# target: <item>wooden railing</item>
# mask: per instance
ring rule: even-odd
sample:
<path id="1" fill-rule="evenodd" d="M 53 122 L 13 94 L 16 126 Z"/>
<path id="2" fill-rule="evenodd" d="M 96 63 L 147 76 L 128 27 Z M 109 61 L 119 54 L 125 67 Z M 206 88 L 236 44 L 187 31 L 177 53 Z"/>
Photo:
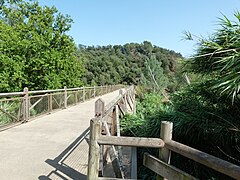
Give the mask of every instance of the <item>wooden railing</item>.
<path id="1" fill-rule="evenodd" d="M 70 88 L 64 87 L 64 89 L 46 90 L 42 90 L 30 91 L 25 87 L 23 92 L 4 93 L 0 93 L 0 130 L 6 129 L 10 125 L 19 123 L 26 122 L 32 118 L 41 115 L 50 113 L 55 110 L 67 108 L 69 106 L 74 105 L 80 102 L 84 102 L 86 100 L 114 91 L 123 87 L 122 85 L 116 85 L 112 86 L 98 86 L 90 87 Z"/>
<path id="2" fill-rule="evenodd" d="M 90 121 L 90 139 L 88 169 L 88 180 L 97 179 L 98 175 L 103 176 L 104 174 L 104 168 L 106 164 L 107 153 L 109 154 L 112 164 L 114 172 L 116 177 L 124 178 L 124 174 L 120 163 L 119 154 L 121 154 L 121 146 L 117 152 L 115 145 L 114 147 L 111 138 L 120 138 L 120 126 L 119 117 L 123 117 L 127 113 L 135 113 L 136 109 L 134 87 L 132 86 L 124 90 L 120 90 L 118 96 L 106 106 L 103 100 L 99 99 L 95 102 L 95 118 Z M 110 142 L 110 146 L 103 146 L 108 144 Z M 117 144 L 120 146 L 122 144 Z M 104 134 L 104 136 L 101 135 Z"/>
<path id="3" fill-rule="evenodd" d="M 144 155 L 143 165 L 150 169 L 159 175 L 157 178 L 158 180 L 166 178 L 170 180 L 187 179 L 196 179 L 196 178 L 171 165 L 170 166 L 171 150 L 179 154 L 215 170 L 236 179 L 240 179 L 240 167 L 236 165 L 198 150 L 172 140 L 173 123 L 165 121 L 161 122 L 161 127 L 160 138 L 127 137 L 120 136 L 119 116 L 123 116 L 126 112 L 135 113 L 135 99 L 133 87 L 129 87 L 125 92 L 121 91 L 119 96 L 109 104 L 105 106 L 104 102 L 100 99 L 95 103 L 95 118 L 91 119 L 90 124 L 90 138 L 89 149 L 88 172 L 87 178 L 90 180 L 94 179 L 109 179 L 107 178 L 101 177 L 104 173 L 104 164 L 107 152 L 109 153 L 116 178 L 124 179 L 124 173 L 121 168 L 119 161 L 121 154 L 116 152 L 116 147 L 119 146 L 142 147 L 159 148 L 159 157 L 154 157 L 146 153 Z M 108 178 L 113 180 L 115 178 Z M 107 147 L 103 147 L 107 145 Z"/>

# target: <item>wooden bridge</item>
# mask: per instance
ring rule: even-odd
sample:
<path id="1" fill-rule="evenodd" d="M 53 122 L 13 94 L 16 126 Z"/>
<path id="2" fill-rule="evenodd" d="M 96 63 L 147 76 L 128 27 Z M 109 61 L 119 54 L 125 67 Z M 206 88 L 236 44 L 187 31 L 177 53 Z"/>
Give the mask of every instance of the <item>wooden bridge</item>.
<path id="1" fill-rule="evenodd" d="M 104 179 L 129 178 L 136 179 L 136 153 L 133 153 L 131 159 L 131 173 L 130 177 L 125 176 L 120 159 L 122 148 L 127 146 L 134 147 L 151 147 L 160 149 L 159 157 L 154 157 L 148 154 L 144 155 L 144 165 L 161 176 L 157 178 L 165 177 L 169 179 L 195 179 L 194 177 L 174 167 L 169 164 L 171 155 L 170 151 L 173 151 L 196 161 L 220 172 L 236 179 L 240 179 L 240 167 L 205 153 L 179 143 L 172 140 L 172 123 L 168 122 L 162 122 L 161 129 L 160 138 L 120 137 L 119 117 L 122 117 L 126 113 L 135 113 L 135 98 L 133 86 L 124 88 L 121 86 L 102 86 L 100 87 L 77 88 L 40 91 L 29 91 L 26 87 L 23 92 L 13 93 L 0 93 L 0 118 L 4 120 L 5 124 L 1 125 L 0 140 L 0 178 L 4 180 L 27 180 L 38 179 L 42 180 L 55 179 L 87 179 L 91 180 Z M 108 166 L 109 158 L 112 166 L 109 170 Z M 100 177 L 102 176 L 107 176 L 112 178 Z"/>
<path id="2" fill-rule="evenodd" d="M 86 140 L 89 131 L 90 119 L 94 117 L 94 104 L 97 98 L 101 98 L 107 104 L 118 96 L 121 86 L 103 86 L 101 87 L 66 89 L 49 91 L 29 91 L 26 95 L 26 91 L 21 93 L 2 93 L 0 96 L 4 97 L 8 97 L 1 100 L 2 104 L 0 107 L 2 111 L 1 117 L 6 119 L 9 117 L 13 121 L 1 127 L 4 131 L 0 132 L 0 180 L 27 180 L 38 179 L 42 180 L 49 179 L 86 179 L 88 162 L 88 144 Z M 15 109 L 11 109 L 14 102 L 20 102 L 20 106 Z M 53 101 L 56 99 L 57 103 Z M 19 108 L 21 111 L 19 114 Z M 64 108 L 61 110 L 57 109 Z"/>

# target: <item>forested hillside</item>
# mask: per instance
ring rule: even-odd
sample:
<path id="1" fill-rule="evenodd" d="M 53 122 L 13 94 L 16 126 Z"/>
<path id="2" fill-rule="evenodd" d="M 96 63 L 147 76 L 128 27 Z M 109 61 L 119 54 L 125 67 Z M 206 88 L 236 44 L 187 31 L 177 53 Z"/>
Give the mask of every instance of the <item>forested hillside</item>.
<path id="1" fill-rule="evenodd" d="M 80 45 L 78 54 L 86 69 L 86 70 L 83 76 L 83 82 L 86 84 L 96 85 L 113 84 L 139 84 L 148 86 L 150 88 L 168 87 L 174 90 L 176 82 L 177 66 L 178 62 L 182 58 L 181 54 L 165 49 L 153 45 L 149 42 L 145 41 L 141 44 L 133 43 L 122 45 L 95 46 L 97 47 Z"/>

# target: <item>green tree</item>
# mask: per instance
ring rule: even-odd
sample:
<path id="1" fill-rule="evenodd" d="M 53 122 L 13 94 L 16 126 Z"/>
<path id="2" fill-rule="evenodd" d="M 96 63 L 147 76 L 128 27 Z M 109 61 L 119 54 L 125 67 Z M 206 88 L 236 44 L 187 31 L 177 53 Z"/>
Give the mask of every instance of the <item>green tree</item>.
<path id="1" fill-rule="evenodd" d="M 80 62 L 75 55 L 76 47 L 71 37 L 65 34 L 70 29 L 72 21 L 69 16 L 65 16 L 58 12 L 55 7 L 40 6 L 38 2 L 9 1 L 2 4 L 0 14 L 0 52 L 1 50 L 0 61 L 1 68 L 0 75 L 1 79 L 0 86 L 0 91 L 17 91 L 22 89 L 26 86 L 32 89 L 38 89 L 59 88 L 65 85 L 71 87 L 82 85 L 81 76 L 83 72 L 83 68 Z"/>
<path id="2" fill-rule="evenodd" d="M 142 71 L 141 83 L 142 85 L 152 89 L 155 92 L 160 92 L 166 87 L 167 83 L 167 78 L 164 74 L 163 72 L 163 68 L 161 67 L 161 63 L 159 60 L 158 62 L 156 58 L 153 54 L 150 58 L 150 59 L 147 58 L 144 64 L 144 67 Z"/>

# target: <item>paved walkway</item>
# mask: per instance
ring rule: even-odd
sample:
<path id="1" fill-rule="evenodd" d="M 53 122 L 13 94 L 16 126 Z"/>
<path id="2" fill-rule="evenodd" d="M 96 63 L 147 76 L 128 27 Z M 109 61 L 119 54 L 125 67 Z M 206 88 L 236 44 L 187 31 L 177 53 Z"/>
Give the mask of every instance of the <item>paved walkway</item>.
<path id="1" fill-rule="evenodd" d="M 94 103 L 99 97 L 51 114 L 12 128 L 2 132 L 0 132 L 0 180 L 32 180 L 37 179 L 41 180 L 58 179 L 78 179 L 82 180 L 86 179 L 88 152 L 88 144 L 85 138 L 89 130 L 90 119 L 94 116 Z M 118 90 L 101 97 L 107 104 L 118 95 Z"/>

